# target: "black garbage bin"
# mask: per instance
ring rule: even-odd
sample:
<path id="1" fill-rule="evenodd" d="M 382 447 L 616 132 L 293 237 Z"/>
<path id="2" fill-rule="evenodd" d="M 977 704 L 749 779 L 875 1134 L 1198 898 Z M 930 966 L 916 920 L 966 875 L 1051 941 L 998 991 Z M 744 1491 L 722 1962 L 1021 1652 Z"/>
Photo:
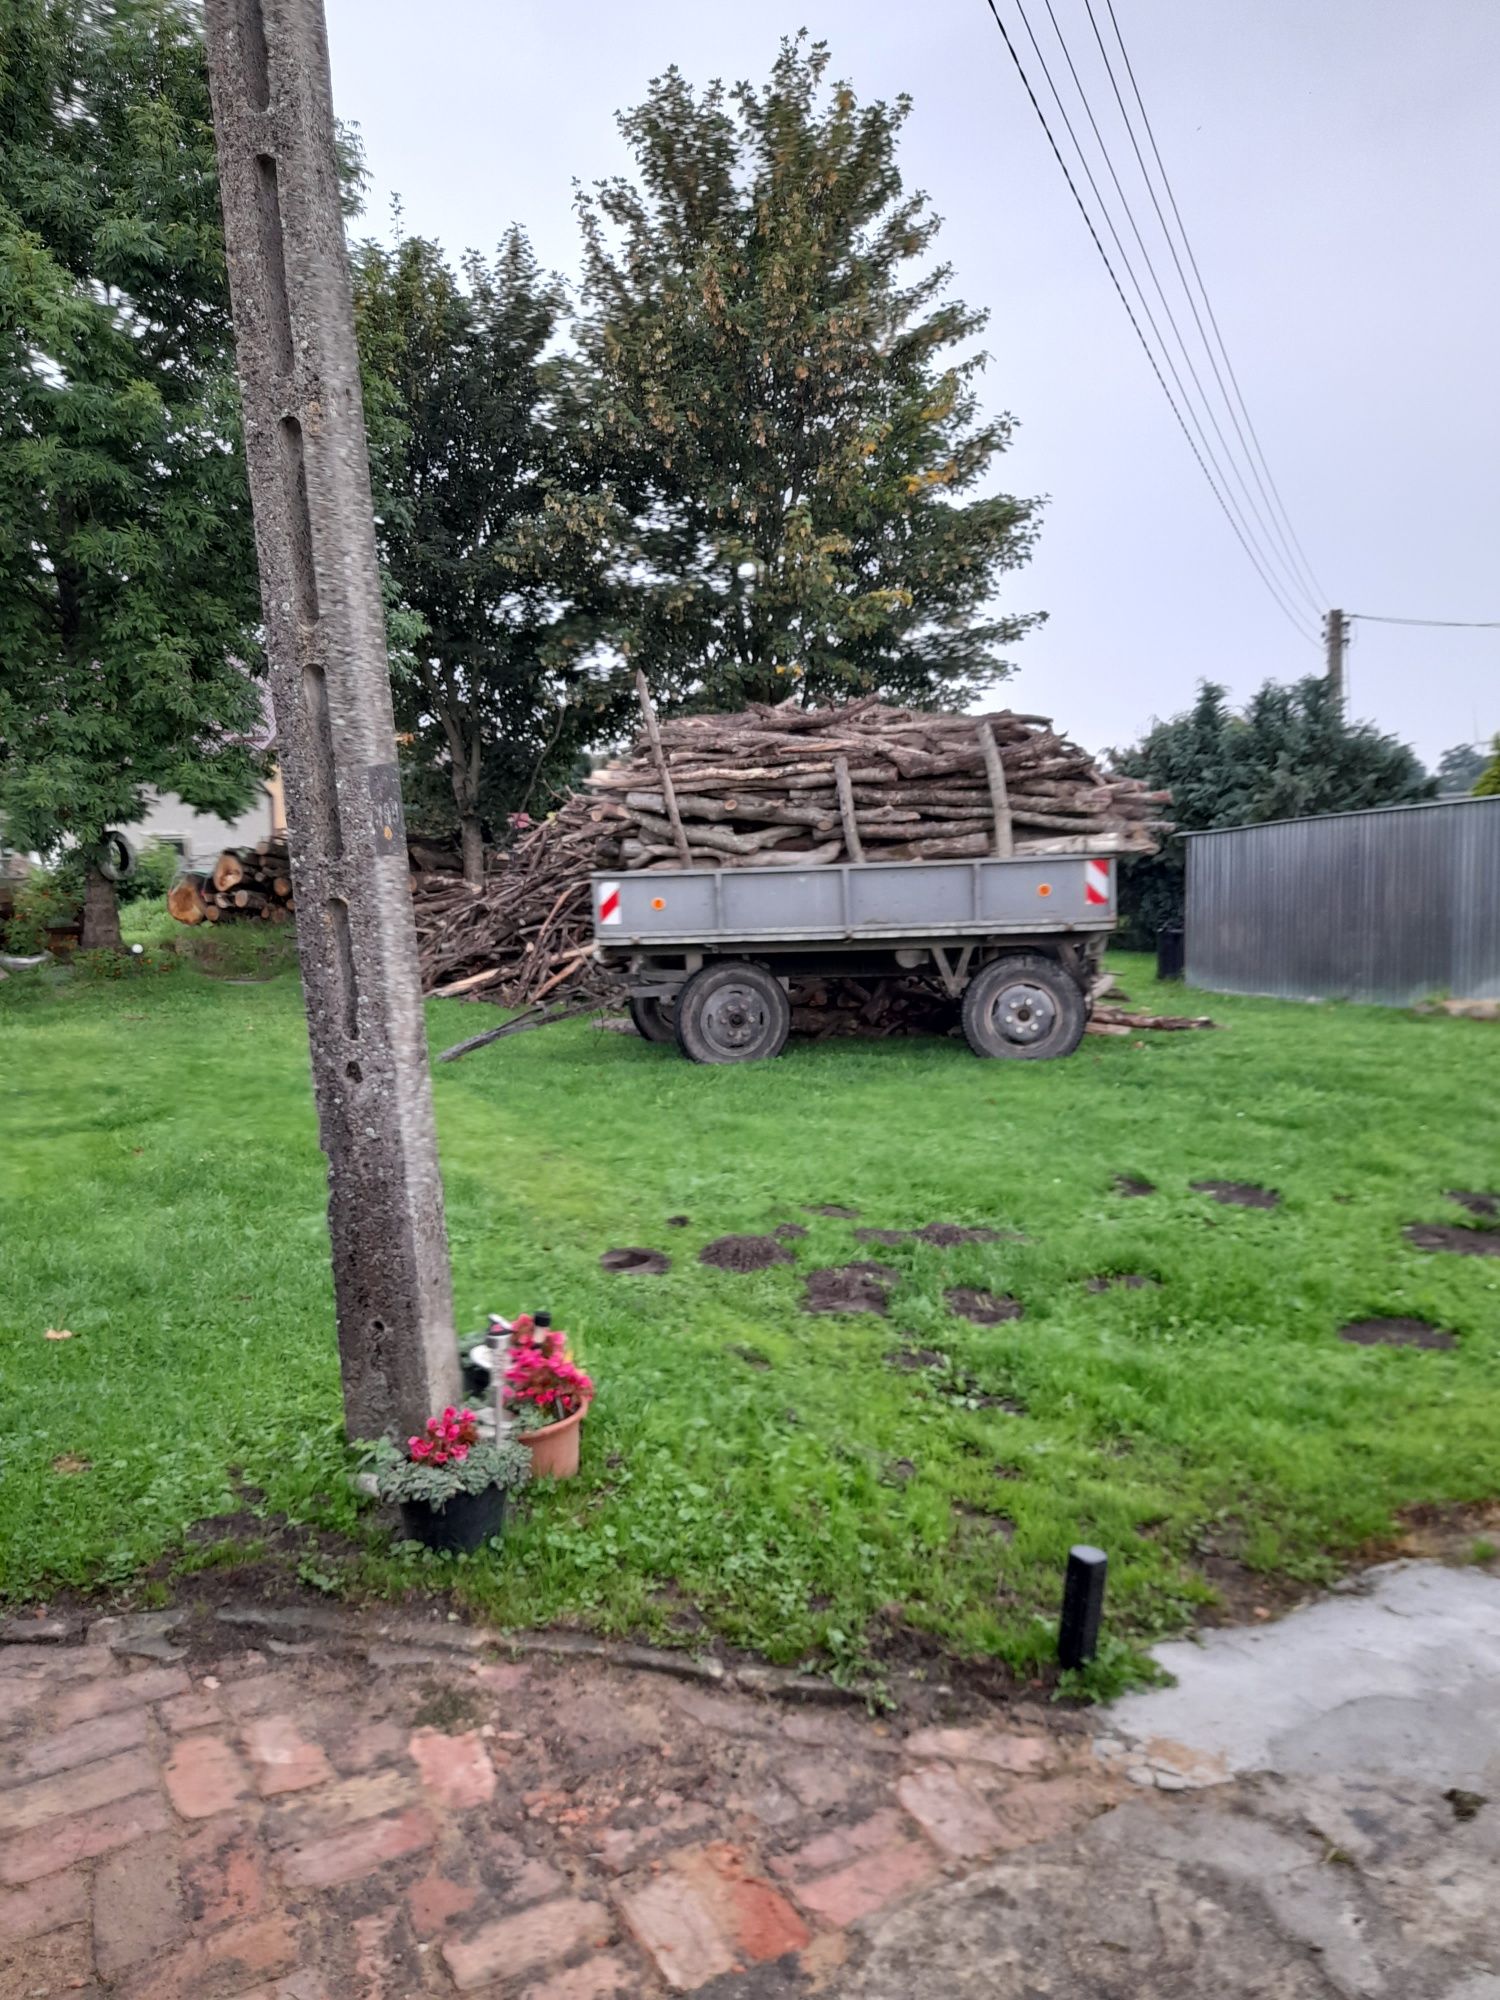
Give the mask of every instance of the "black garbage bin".
<path id="1" fill-rule="evenodd" d="M 1185 958 L 1185 932 L 1181 923 L 1161 927 L 1157 934 L 1157 957 L 1156 976 L 1159 981 L 1181 980 L 1184 976 Z"/>

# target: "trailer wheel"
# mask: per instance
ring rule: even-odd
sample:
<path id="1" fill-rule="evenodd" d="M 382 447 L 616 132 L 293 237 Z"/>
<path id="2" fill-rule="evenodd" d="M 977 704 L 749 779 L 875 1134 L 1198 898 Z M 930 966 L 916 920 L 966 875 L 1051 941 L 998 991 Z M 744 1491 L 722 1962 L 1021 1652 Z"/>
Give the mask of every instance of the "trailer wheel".
<path id="1" fill-rule="evenodd" d="M 761 967 L 739 961 L 710 965 L 695 973 L 679 993 L 675 1011 L 675 1034 L 681 1052 L 697 1063 L 724 1064 L 776 1057 L 784 1047 L 790 1027 L 790 1004 L 779 982 Z"/>
<path id="2" fill-rule="evenodd" d="M 663 1044 L 672 1042 L 676 1037 L 673 1017 L 674 1003 L 655 998 L 631 996 L 628 1001 L 629 1016 L 639 1035 L 648 1043 Z"/>
<path id="3" fill-rule="evenodd" d="M 976 1056 L 1028 1060 L 1052 1059 L 1072 1054 L 1083 1037 L 1087 1013 L 1085 997 L 1075 979 L 1055 961 L 1037 954 L 1019 954 L 990 962 L 970 981 L 963 998 L 962 1019 L 965 1036 Z"/>

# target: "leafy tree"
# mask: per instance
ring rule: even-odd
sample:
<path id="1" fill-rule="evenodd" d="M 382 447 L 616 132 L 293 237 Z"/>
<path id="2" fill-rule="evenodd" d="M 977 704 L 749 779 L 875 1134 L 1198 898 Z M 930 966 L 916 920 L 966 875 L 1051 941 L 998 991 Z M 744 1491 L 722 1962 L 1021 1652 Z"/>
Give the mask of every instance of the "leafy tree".
<path id="1" fill-rule="evenodd" d="M 1488 761 L 1484 745 L 1464 743 L 1450 747 L 1442 753 L 1437 766 L 1436 775 L 1439 795 L 1444 797 L 1469 795 L 1484 772 Z"/>
<path id="2" fill-rule="evenodd" d="M 905 701 L 959 703 L 1008 671 L 999 653 L 1035 620 L 994 610 L 996 582 L 1030 555 L 1039 504 L 984 490 L 1013 430 L 1009 416 L 979 419 L 977 385 L 984 356 L 962 351 L 987 317 L 947 297 L 950 267 L 926 262 L 940 228 L 923 195 L 905 190 L 895 155 L 909 100 L 860 106 L 847 84 L 824 89 L 829 51 L 801 37 L 783 43 L 767 86 L 711 84 L 698 95 L 674 67 L 652 83 L 645 102 L 619 119 L 638 177 L 608 180 L 578 199 L 584 238 L 582 352 L 594 377 L 594 443 L 621 510 L 614 579 L 623 641 L 665 699 L 728 707 L 753 699 L 879 692 Z"/>
<path id="3" fill-rule="evenodd" d="M 114 891 L 91 859 L 105 828 L 140 816 L 148 788 L 174 791 L 196 807 L 232 816 L 254 793 L 262 697 L 252 678 L 259 611 L 249 508 L 239 437 L 211 117 L 197 16 L 182 0 L 10 0 L 0 24 L 0 814 L 12 845 L 49 851 L 74 842 L 88 855 L 84 945 L 119 941 Z"/>
<path id="4" fill-rule="evenodd" d="M 1500 796 L 1500 732 L 1492 740 L 1491 748 L 1492 756 L 1479 775 L 1472 788 L 1472 796 Z"/>
<path id="5" fill-rule="evenodd" d="M 1108 755 L 1120 771 L 1173 791 L 1172 819 L 1180 829 L 1194 830 L 1314 816 L 1432 798 L 1437 789 L 1410 748 L 1366 723 L 1351 723 L 1326 679 L 1314 677 L 1287 684 L 1266 682 L 1238 716 L 1228 708 L 1224 687 L 1203 682 L 1192 709 L 1155 724 L 1137 747 Z M 1172 840 L 1158 857 L 1127 864 L 1122 885 L 1122 915 L 1135 934 L 1150 937 L 1160 925 L 1182 919 L 1185 859 L 1183 842 Z"/>
<path id="6" fill-rule="evenodd" d="M 380 547 L 388 581 L 397 709 L 405 734 L 408 801 L 415 818 L 431 818 L 440 783 L 451 792 L 446 819 L 459 825 L 466 878 L 483 878 L 483 828 L 533 800 L 539 782 L 570 768 L 580 745 L 603 730 L 620 699 L 606 662 L 593 651 L 600 611 L 587 602 L 587 579 L 597 573 L 606 520 L 603 503 L 577 491 L 577 405 L 567 385 L 565 364 L 546 358 L 565 304 L 559 283 L 542 273 L 522 232 L 511 229 L 492 262 L 470 253 L 458 278 L 432 241 L 404 237 L 391 248 L 367 242 L 354 255 L 356 314 L 367 385 Z"/>

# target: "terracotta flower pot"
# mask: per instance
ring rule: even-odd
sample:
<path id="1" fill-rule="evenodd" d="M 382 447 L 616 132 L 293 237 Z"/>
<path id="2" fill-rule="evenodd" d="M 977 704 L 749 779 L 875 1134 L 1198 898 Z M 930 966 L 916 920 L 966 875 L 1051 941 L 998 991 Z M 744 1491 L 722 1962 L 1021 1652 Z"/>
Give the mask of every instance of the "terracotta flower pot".
<path id="1" fill-rule="evenodd" d="M 517 1433 L 516 1441 L 531 1451 L 533 1477 L 563 1479 L 575 1476 L 579 1468 L 581 1424 L 589 1405 L 585 1403 L 569 1417 L 535 1431 Z"/>

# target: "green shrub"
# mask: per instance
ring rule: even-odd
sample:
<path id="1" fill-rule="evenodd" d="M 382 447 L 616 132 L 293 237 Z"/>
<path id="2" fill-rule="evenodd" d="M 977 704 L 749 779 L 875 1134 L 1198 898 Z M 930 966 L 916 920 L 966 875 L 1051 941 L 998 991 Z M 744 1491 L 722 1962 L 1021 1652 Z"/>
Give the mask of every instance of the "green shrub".
<path id="1" fill-rule="evenodd" d="M 81 915 L 82 901 L 81 881 L 76 884 L 66 879 L 61 870 L 39 869 L 32 871 L 17 887 L 14 898 L 13 913 L 5 927 L 5 941 L 8 950 L 20 955 L 33 955 L 47 950 L 47 932 L 49 928 L 75 923 Z"/>
<path id="2" fill-rule="evenodd" d="M 117 885 L 118 898 L 122 905 L 149 898 L 164 897 L 173 885 L 182 869 L 182 860 L 176 848 L 159 839 L 153 839 L 138 853 L 132 873 Z"/>

